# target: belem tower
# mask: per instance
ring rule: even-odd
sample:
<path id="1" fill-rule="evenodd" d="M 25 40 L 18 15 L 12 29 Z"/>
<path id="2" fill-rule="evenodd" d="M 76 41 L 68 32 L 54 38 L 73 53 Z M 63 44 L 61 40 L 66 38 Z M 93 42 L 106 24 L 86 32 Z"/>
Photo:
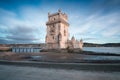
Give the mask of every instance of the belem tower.
<path id="1" fill-rule="evenodd" d="M 72 40 L 69 40 L 69 31 L 68 27 L 69 29 L 68 17 L 66 13 L 63 13 L 59 8 L 58 12 L 52 14 L 48 13 L 48 21 L 46 23 L 47 28 L 46 31 L 47 32 L 45 41 L 46 43 L 46 48 L 49 49 L 64 49 L 69 47 L 70 48 L 75 49 L 73 48 L 78 48 L 82 49 L 83 43 L 82 38 L 80 41 L 76 40 L 74 36 L 70 39 Z"/>

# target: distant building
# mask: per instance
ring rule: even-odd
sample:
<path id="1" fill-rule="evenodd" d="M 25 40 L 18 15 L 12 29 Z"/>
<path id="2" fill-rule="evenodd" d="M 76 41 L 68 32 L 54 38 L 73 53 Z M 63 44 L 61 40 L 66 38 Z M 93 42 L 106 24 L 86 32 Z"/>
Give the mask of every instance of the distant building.
<path id="1" fill-rule="evenodd" d="M 49 49 L 60 49 L 69 47 L 72 48 L 82 48 L 83 44 L 82 40 L 80 41 L 76 40 L 73 36 L 71 40 L 69 40 L 69 32 L 68 30 L 69 26 L 67 14 L 61 12 L 61 10 L 58 10 L 58 12 L 53 14 L 48 13 L 48 22 L 46 24 L 47 27 L 46 32 L 47 30 L 46 39 L 46 48 Z"/>
<path id="2" fill-rule="evenodd" d="M 11 44 L 10 46 L 12 50 L 12 52 L 19 53 L 39 53 L 43 48 L 44 50 L 45 44 L 41 43 L 42 44 Z M 41 48 L 42 48 L 42 49 L 41 50 Z"/>
<path id="3" fill-rule="evenodd" d="M 12 52 L 19 53 L 39 53 L 41 49 L 42 48 L 34 47 L 12 47 Z"/>

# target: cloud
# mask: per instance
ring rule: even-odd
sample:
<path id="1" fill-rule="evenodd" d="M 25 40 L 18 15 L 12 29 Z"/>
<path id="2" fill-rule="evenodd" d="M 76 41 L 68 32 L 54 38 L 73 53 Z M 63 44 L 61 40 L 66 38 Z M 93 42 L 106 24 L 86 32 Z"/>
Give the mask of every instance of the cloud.
<path id="1" fill-rule="evenodd" d="M 5 44 L 11 42 L 2 37 L 0 37 L 0 43 Z"/>
<path id="2" fill-rule="evenodd" d="M 78 2 L 69 3 L 69 2 L 62 4 L 64 2 L 59 3 L 59 6 L 55 4 L 56 5 L 54 5 L 50 3 L 43 2 L 44 4 L 40 3 L 42 4 L 39 6 L 34 4 L 30 4 L 29 6 L 22 5 L 22 3 L 14 9 L 12 10 L 8 10 L 1 8 L 0 9 L 0 37 L 3 37 L 0 39 L 0 43 L 21 43 L 38 43 L 45 42 L 46 26 L 45 24 L 48 18 L 47 15 L 48 11 L 51 11 L 52 13 L 56 12 L 59 7 L 61 7 L 68 16 L 70 26 L 69 29 L 70 37 L 72 37 L 74 35 L 77 39 L 81 39 L 82 38 L 87 41 L 87 40 L 92 42 L 107 42 L 111 41 L 115 42 L 119 40 L 120 38 L 120 22 L 119 24 L 120 19 L 119 15 L 120 13 L 120 9 L 119 11 L 120 5 L 119 7 L 120 2 L 119 0 L 115 0 L 105 1 L 101 0 L 103 1 L 94 1 L 87 4 L 89 5 L 86 5 L 83 1 L 84 5 L 82 3 Z M 78 7 L 76 10 L 75 3 Z M 11 6 L 12 8 L 15 6 Z M 72 9 L 73 11 L 70 10 Z"/>
<path id="3" fill-rule="evenodd" d="M 116 35 L 120 35 L 119 31 L 120 33 L 120 27 L 118 26 L 119 27 L 115 27 L 117 26 L 110 28 L 105 31 L 103 31 L 102 35 L 106 37 L 116 37 Z"/>
<path id="4" fill-rule="evenodd" d="M 17 15 L 13 12 L 5 10 L 1 8 L 0 9 L 0 15 L 2 18 L 5 14 L 7 17 L 9 16 L 13 17 Z"/>
<path id="5" fill-rule="evenodd" d="M 7 38 L 8 42 L 7 40 L 6 43 L 8 43 L 9 40 L 10 42 L 10 40 L 17 43 L 18 42 L 22 42 L 22 39 L 24 43 L 24 41 L 28 41 L 28 43 L 32 43 L 35 42 L 39 43 L 44 42 L 42 38 L 44 38 L 45 34 L 44 32 L 46 27 L 45 26 L 45 22 L 47 18 L 43 18 L 45 17 L 42 15 L 46 15 L 44 13 L 38 14 L 40 13 L 38 9 L 34 8 L 36 9 L 34 9 L 30 7 L 30 8 L 23 8 L 19 11 L 21 11 L 19 15 L 17 14 L 19 13 L 16 13 L 6 10 L 0 8 L 0 13 L 1 11 L 0 15 L 3 17 L 0 19 L 0 36 L 2 37 L 4 36 L 0 42 L 0 44 L 1 42 L 2 44 L 4 39 L 4 43 Z"/>
<path id="6" fill-rule="evenodd" d="M 102 14 L 98 12 L 99 13 L 95 13 L 91 15 L 84 16 L 82 19 L 82 17 L 80 18 L 79 16 L 79 19 L 75 20 L 75 18 L 71 19 L 72 21 L 69 23 L 73 25 L 70 26 L 71 29 L 70 30 L 71 35 L 76 35 L 76 38 L 80 39 L 81 37 L 84 38 L 99 38 L 97 39 L 108 37 L 106 38 L 110 37 L 109 38 L 119 35 L 120 29 L 119 25 L 120 26 L 119 20 L 120 22 L 119 12 L 114 12 L 106 14 Z M 81 15 L 83 14 L 78 14 L 78 16 Z"/>

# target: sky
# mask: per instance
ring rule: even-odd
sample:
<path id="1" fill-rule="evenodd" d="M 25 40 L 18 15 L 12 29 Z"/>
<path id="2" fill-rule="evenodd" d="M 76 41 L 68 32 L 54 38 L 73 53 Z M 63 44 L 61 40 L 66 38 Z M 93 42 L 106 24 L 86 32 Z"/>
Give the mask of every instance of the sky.
<path id="1" fill-rule="evenodd" d="M 61 9 L 64 14 L 65 12 L 68 16 L 68 21 L 70 25 L 69 28 L 69 34 L 70 34 L 69 38 L 70 40 L 73 35 L 77 40 L 83 39 L 84 42 L 93 43 L 101 43 L 99 44 L 108 43 L 120 43 L 120 0 L 0 0 L 0 44 L 7 44 L 26 43 L 43 43 L 45 42 L 46 30 L 46 23 L 48 20 L 48 12 L 52 13 L 50 14 L 57 12 L 59 8 L 60 9 Z"/>

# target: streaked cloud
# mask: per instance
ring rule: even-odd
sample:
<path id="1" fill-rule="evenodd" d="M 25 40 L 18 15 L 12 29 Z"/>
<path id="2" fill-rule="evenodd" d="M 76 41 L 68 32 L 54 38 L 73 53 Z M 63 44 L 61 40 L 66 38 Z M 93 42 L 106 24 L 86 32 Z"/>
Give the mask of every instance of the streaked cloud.
<path id="1" fill-rule="evenodd" d="M 40 40 L 44 40 L 41 38 L 44 38 L 45 34 L 45 23 L 44 20 L 45 22 L 47 18 L 44 18 L 44 16 L 40 14 L 37 14 L 41 12 L 38 9 L 34 10 L 35 9 L 27 8 L 26 10 L 26 7 L 23 11 L 21 8 L 20 12 L 21 10 L 20 17 L 21 15 L 21 20 L 19 17 L 19 15 L 18 15 L 13 12 L 2 9 L 0 9 L 0 12 L 3 12 L 0 14 L 2 17 L 2 19 L 0 21 L 0 33 L 1 35 L 5 35 L 3 39 L 3 40 L 5 39 L 9 40 L 13 40 L 13 43 L 17 42 L 15 43 L 17 43 L 21 41 L 21 40 L 25 41 L 25 40 L 29 42 L 27 43 L 35 42 L 39 43 L 41 42 L 45 42 Z M 44 14 L 43 12 L 42 14 Z M 43 33 L 42 31 L 43 31 L 44 31 Z M 28 10 L 30 11 L 27 11 Z"/>
<path id="2" fill-rule="evenodd" d="M 49 1 L 42 1 L 40 0 L 41 3 L 37 4 L 38 0 L 32 2 L 34 3 L 29 2 L 29 0 L 21 2 L 18 0 L 18 2 L 14 1 L 14 0 L 10 1 L 8 0 L 10 3 L 11 1 L 10 6 L 9 5 L 7 6 L 7 1 L 1 1 L 0 4 L 2 3 L 3 6 L 3 4 L 7 7 L 2 7 L 0 5 L 0 43 L 38 43 L 45 42 L 46 29 L 46 25 L 45 24 L 47 20 L 48 16 L 47 15 L 48 12 L 54 13 L 55 12 L 60 8 L 67 14 L 68 14 L 68 17 L 70 25 L 69 29 L 70 37 L 70 38 L 75 35 L 76 39 L 81 39 L 82 37 L 85 42 L 100 43 L 120 42 L 120 17 L 120 1 L 118 0 L 111 0 L 107 1 L 105 0 L 93 1 L 95 0 L 89 1 L 79 1 L 65 0 L 67 1 L 59 0 L 61 1 L 54 0 L 54 2 L 53 3 Z M 8 7 L 11 7 L 9 8 L 5 8 Z M 12 1 L 14 2 L 13 4 Z"/>
<path id="3" fill-rule="evenodd" d="M 72 25 L 71 26 L 71 30 L 70 28 L 71 35 L 75 35 L 79 40 L 82 36 L 82 38 L 96 38 L 100 39 L 101 38 L 105 38 L 106 36 L 106 39 L 109 38 L 113 37 L 114 39 L 115 36 L 119 38 L 119 36 L 118 36 L 120 33 L 119 34 L 120 30 L 120 25 L 119 20 L 120 22 L 119 12 L 111 12 L 113 13 L 105 14 L 105 15 L 100 13 L 89 15 L 85 17 L 77 19 L 76 21 L 75 18 L 73 18 L 71 23 Z M 73 22 L 75 24 L 72 24 Z M 78 14 L 81 15 L 83 14 Z"/>

